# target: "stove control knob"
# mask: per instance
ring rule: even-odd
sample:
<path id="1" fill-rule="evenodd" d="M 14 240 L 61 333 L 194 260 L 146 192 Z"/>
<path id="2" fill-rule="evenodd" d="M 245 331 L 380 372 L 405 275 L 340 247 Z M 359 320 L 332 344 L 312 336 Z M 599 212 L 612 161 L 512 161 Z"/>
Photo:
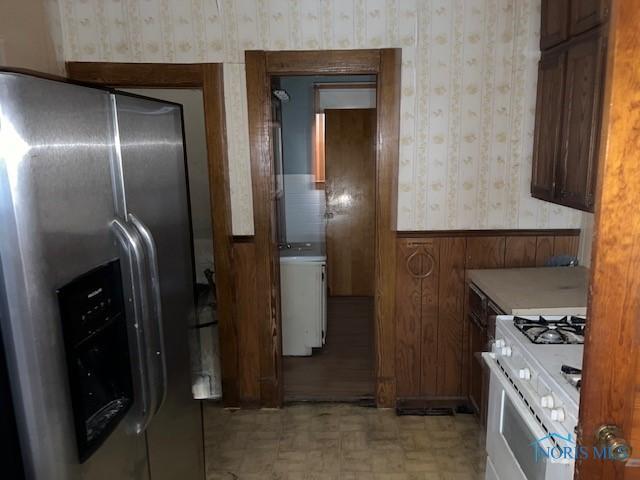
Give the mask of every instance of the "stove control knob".
<path id="1" fill-rule="evenodd" d="M 505 357 L 511 357 L 512 354 L 512 350 L 510 346 L 505 346 L 501 348 L 501 355 Z"/>
<path id="2" fill-rule="evenodd" d="M 545 395 L 541 397 L 540 402 L 541 406 L 544 408 L 553 409 L 554 405 L 554 399 L 552 395 Z"/>
<path id="3" fill-rule="evenodd" d="M 529 368 L 520 368 L 518 374 L 520 379 L 522 379 L 528 381 L 531 379 L 531 372 Z"/>
<path id="4" fill-rule="evenodd" d="M 551 410 L 551 419 L 554 421 L 563 422 L 565 419 L 565 413 L 563 409 L 564 408 L 555 408 Z"/>

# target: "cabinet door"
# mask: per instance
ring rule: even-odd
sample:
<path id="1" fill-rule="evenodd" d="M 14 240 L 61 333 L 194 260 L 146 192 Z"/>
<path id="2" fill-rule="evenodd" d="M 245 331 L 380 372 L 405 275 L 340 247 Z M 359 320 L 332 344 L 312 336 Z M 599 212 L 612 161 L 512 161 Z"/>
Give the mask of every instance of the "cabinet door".
<path id="1" fill-rule="evenodd" d="M 610 0 L 571 0 L 571 7 L 569 31 L 572 36 L 585 32 L 608 20 L 610 9 Z M 553 4 L 555 0 L 548 0 Z"/>
<path id="2" fill-rule="evenodd" d="M 531 190 L 532 196 L 545 200 L 552 201 L 555 194 L 555 184 L 556 166 L 560 157 L 561 149 L 562 117 L 566 71 L 566 49 L 561 49 L 543 53 L 539 63 L 536 112 Z"/>
<path id="3" fill-rule="evenodd" d="M 570 45 L 567 57 L 567 77 L 565 93 L 563 127 L 563 144 L 557 179 L 557 195 L 559 203 L 586 211 L 593 211 L 595 184 L 597 173 L 599 134 L 601 122 L 601 110 L 606 44 L 606 40 L 602 30 L 597 30 L 582 37 Z"/>
<path id="4" fill-rule="evenodd" d="M 540 48 L 544 50 L 554 46 L 568 39 L 569 11 L 569 0 L 542 0 L 541 7 L 541 31 Z"/>

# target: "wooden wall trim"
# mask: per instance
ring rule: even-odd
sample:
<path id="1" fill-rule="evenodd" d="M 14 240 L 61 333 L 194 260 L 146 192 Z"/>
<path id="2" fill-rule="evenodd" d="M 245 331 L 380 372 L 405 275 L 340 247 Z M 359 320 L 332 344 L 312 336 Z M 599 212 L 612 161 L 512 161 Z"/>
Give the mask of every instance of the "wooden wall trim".
<path id="1" fill-rule="evenodd" d="M 281 377 L 281 338 L 279 296 L 279 261 L 276 250 L 275 227 L 275 205 L 274 184 L 272 180 L 272 157 L 270 133 L 271 113 L 270 81 L 267 69 L 266 53 L 262 51 L 246 51 L 245 56 L 247 83 L 248 114 L 252 186 L 253 194 L 256 270 L 256 279 L 258 287 L 255 298 L 259 320 L 261 385 L 261 401 L 264 407 L 277 407 L 282 404 L 283 392 Z"/>
<path id="2" fill-rule="evenodd" d="M 282 401 L 281 360 L 281 339 L 279 293 L 279 261 L 276 248 L 276 232 L 270 137 L 270 76 L 275 75 L 312 74 L 378 74 L 378 105 L 376 151 L 377 160 L 376 237 L 376 274 L 375 309 L 377 400 L 379 406 L 395 406 L 395 338 L 394 313 L 395 291 L 395 219 L 397 196 L 396 182 L 399 146 L 399 124 L 401 49 L 382 50 L 296 51 L 275 52 L 245 51 L 254 215 L 256 255 L 256 278 L 259 286 L 256 299 L 261 326 L 261 356 L 260 360 L 262 401 L 263 406 L 280 406 Z"/>
<path id="3" fill-rule="evenodd" d="M 394 407 L 396 399 L 395 326 L 395 289 L 396 253 L 395 234 L 397 202 L 397 171 L 399 160 L 399 139 L 401 80 L 401 49 L 382 49 L 380 53 L 380 69 L 378 75 L 377 106 L 378 131 L 377 146 L 376 206 L 375 257 L 375 324 L 374 328 L 376 389 L 376 402 L 379 407 Z"/>
<path id="4" fill-rule="evenodd" d="M 226 126 L 224 103 L 224 89 L 222 64 L 151 64 L 92 62 L 67 62 L 67 73 L 71 80 L 90 83 L 107 87 L 130 87 L 201 88 L 203 95 L 212 217 L 214 262 L 216 267 L 216 277 L 223 391 L 223 403 L 227 406 L 237 406 L 239 402 L 238 379 L 238 336 L 235 311 L 236 299 L 234 284 L 234 268 L 232 244 L 231 207 L 229 189 Z"/>
<path id="5" fill-rule="evenodd" d="M 235 406 L 238 402 L 238 365 L 239 361 L 238 342 L 238 335 L 235 310 L 237 302 L 234 285 L 235 272 L 233 259 L 231 209 L 229 182 L 223 73 L 222 64 L 202 64 L 202 89 L 204 105 L 211 202 L 214 256 L 218 305 L 219 333 L 223 391 L 223 403 L 228 406 Z"/>
<path id="6" fill-rule="evenodd" d="M 122 63 L 100 62 L 66 62 L 67 75 L 75 80 L 113 87 L 176 88 L 202 88 L 203 74 L 203 68 L 208 65 L 219 65 L 222 69 L 222 64 L 179 64 L 157 63 Z"/>
<path id="7" fill-rule="evenodd" d="M 446 237 L 470 237 L 493 236 L 527 236 L 544 235 L 555 236 L 559 235 L 576 236 L 580 235 L 580 229 L 497 229 L 493 230 L 441 230 L 419 231 L 397 231 L 397 238 L 423 238 Z"/>
<path id="8" fill-rule="evenodd" d="M 380 50 L 313 50 L 309 51 L 276 51 L 264 52 L 266 59 L 266 68 L 269 74 L 277 75 L 282 74 L 290 75 L 301 74 L 341 74 L 345 75 L 354 74 L 377 74 L 380 68 Z M 248 55 L 255 52 L 247 52 Z"/>

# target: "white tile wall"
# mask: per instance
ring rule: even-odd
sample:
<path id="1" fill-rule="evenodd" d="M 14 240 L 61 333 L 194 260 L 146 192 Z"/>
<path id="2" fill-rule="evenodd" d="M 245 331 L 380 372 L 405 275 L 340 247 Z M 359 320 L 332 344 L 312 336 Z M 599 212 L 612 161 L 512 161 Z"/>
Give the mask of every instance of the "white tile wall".
<path id="1" fill-rule="evenodd" d="M 325 242 L 325 221 L 324 217 L 326 204 L 324 190 L 315 188 L 313 175 L 297 174 L 284 175 L 285 196 L 286 235 L 288 243 L 301 242 Z"/>

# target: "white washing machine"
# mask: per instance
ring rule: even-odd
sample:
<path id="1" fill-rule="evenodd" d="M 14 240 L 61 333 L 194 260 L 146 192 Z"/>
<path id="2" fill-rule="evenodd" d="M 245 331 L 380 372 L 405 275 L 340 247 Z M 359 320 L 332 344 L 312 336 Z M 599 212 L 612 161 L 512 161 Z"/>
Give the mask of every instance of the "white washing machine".
<path id="1" fill-rule="evenodd" d="M 280 274 L 282 325 L 283 356 L 308 356 L 312 354 L 312 349 L 323 346 L 325 340 L 327 327 L 326 320 L 326 256 L 320 246 L 314 247 L 309 245 L 305 248 L 292 248 L 280 251 Z"/>

